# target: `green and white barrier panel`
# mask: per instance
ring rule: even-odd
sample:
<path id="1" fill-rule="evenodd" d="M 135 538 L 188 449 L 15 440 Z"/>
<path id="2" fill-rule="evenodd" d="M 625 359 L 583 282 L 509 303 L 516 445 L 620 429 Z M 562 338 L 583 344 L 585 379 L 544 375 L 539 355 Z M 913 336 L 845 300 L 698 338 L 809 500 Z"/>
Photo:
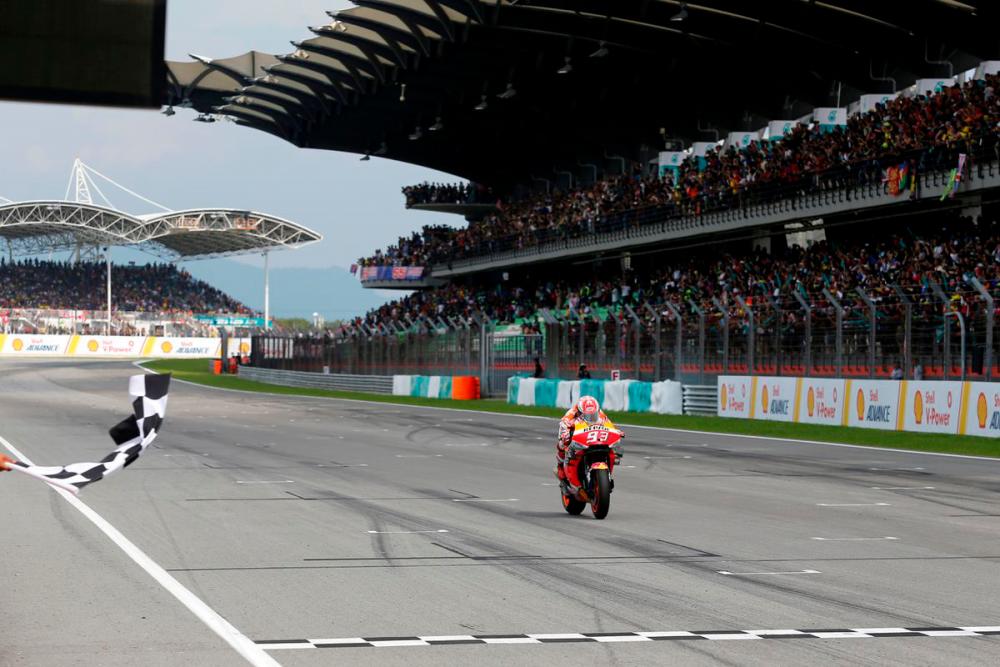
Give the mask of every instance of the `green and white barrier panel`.
<path id="1" fill-rule="evenodd" d="M 589 395 L 595 397 L 605 411 L 648 412 L 663 414 L 683 414 L 682 383 L 672 381 L 651 383 L 632 380 L 611 381 L 605 380 L 584 380 L 572 381 L 518 377 L 511 377 L 508 382 L 507 403 L 520 405 L 569 408 L 582 396 Z"/>
<path id="2" fill-rule="evenodd" d="M 393 395 L 441 399 L 460 400 L 470 400 L 479 398 L 479 381 L 477 377 L 471 376 L 431 376 L 409 375 L 393 375 Z"/>

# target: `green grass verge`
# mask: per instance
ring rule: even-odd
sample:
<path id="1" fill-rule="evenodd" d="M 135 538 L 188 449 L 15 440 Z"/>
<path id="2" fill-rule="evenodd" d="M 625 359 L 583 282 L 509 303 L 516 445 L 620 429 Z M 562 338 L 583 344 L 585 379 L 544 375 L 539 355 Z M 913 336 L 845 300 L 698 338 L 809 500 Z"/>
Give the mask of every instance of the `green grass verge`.
<path id="1" fill-rule="evenodd" d="M 611 416 L 622 424 L 818 441 L 995 457 L 1000 457 L 1000 441 L 982 437 L 923 434 L 840 427 L 783 423 L 710 417 L 663 415 L 621 412 Z M 463 410 L 475 410 L 499 413 L 559 417 L 564 413 L 563 409 L 509 405 L 504 400 L 456 401 L 276 386 L 247 380 L 237 376 L 214 375 L 208 371 L 208 360 L 156 360 L 143 363 L 146 368 L 159 372 L 170 372 L 178 379 L 221 388 L 286 395 L 295 395 L 364 400 L 381 403 L 441 407 Z"/>

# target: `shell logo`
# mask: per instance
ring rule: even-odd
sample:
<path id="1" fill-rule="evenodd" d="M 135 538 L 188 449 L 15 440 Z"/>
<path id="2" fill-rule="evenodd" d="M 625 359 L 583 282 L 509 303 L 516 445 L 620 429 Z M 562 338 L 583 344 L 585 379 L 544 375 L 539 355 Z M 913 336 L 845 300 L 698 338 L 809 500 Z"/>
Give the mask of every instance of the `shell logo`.
<path id="1" fill-rule="evenodd" d="M 812 417 L 814 413 L 815 405 L 815 395 L 813 387 L 809 387 L 807 395 L 807 408 L 808 416 Z"/>
<path id="2" fill-rule="evenodd" d="M 914 398 L 914 403 L 913 407 L 916 424 L 921 424 L 923 416 L 923 399 L 922 392 L 917 391 Z"/>
<path id="3" fill-rule="evenodd" d="M 857 416 L 859 421 L 864 421 L 865 408 L 865 404 L 864 393 L 862 389 L 858 389 L 856 396 L 856 404 Z"/>
<path id="4" fill-rule="evenodd" d="M 24 346 L 23 340 L 19 338 L 15 338 L 12 343 L 12 347 L 14 351 L 18 352 L 22 350 Z"/>
<path id="5" fill-rule="evenodd" d="M 163 341 L 160 346 L 163 353 L 168 354 L 172 351 L 172 344 L 168 341 Z"/>
<path id="6" fill-rule="evenodd" d="M 765 415 L 768 412 L 769 396 L 768 390 L 766 384 L 762 390 L 761 398 L 762 404 L 762 411 Z"/>
<path id="7" fill-rule="evenodd" d="M 726 410 L 728 396 L 727 385 L 723 384 L 721 389 L 720 396 L 720 410 Z"/>
<path id="8" fill-rule="evenodd" d="M 953 403 L 953 399 L 952 392 L 948 390 L 947 399 L 947 405 L 949 409 L 952 407 Z"/>
<path id="9" fill-rule="evenodd" d="M 977 415 L 979 427 L 981 429 L 985 429 L 987 424 L 988 414 L 988 403 L 984 393 L 980 392 L 977 401 Z"/>
<path id="10" fill-rule="evenodd" d="M 97 352 L 99 348 L 99 343 L 95 340 L 90 340 L 87 344 L 87 349 L 91 352 Z"/>

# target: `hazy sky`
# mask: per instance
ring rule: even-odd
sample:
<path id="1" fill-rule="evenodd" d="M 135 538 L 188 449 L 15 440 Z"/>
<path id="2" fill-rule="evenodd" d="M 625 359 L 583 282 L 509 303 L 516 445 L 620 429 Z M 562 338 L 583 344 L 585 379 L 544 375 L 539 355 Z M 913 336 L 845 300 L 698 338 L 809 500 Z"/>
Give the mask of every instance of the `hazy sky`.
<path id="1" fill-rule="evenodd" d="M 400 187 L 425 180 L 458 180 L 435 171 L 376 158 L 362 164 L 356 155 L 297 148 L 271 135 L 230 123 L 197 123 L 193 110 L 180 110 L 170 118 L 154 110 L 131 110 L 73 106 L 15 103 L 0 100 L 0 117 L 4 150 L 0 165 L 0 196 L 15 200 L 63 198 L 73 159 L 78 156 L 86 163 L 141 194 L 174 209 L 211 206 L 247 208 L 278 215 L 322 232 L 326 240 L 309 248 L 272 254 L 272 266 L 343 267 L 401 235 L 430 223 L 462 224 L 460 217 L 405 211 Z M 166 47 L 168 60 L 187 60 L 190 53 L 211 57 L 226 57 L 252 50 L 286 54 L 293 49 L 288 41 L 310 38 L 307 27 L 330 21 L 324 11 L 350 7 L 346 0 L 169 0 Z M 149 212 L 150 206 L 104 189 L 105 193 L 118 208 L 136 213 Z M 245 261 L 261 264 L 256 256 Z"/>

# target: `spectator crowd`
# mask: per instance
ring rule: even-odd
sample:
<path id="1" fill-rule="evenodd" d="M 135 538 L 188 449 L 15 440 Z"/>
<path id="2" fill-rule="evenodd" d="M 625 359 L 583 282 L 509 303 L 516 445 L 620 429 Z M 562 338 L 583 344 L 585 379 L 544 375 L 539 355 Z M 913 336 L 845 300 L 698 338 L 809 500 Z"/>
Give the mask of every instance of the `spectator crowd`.
<path id="1" fill-rule="evenodd" d="M 10 262 L 0 258 L 0 309 L 20 308 L 100 310 L 106 308 L 106 264 L 99 262 L 59 262 L 34 259 Z M 181 312 L 251 314 L 251 309 L 205 282 L 194 278 L 186 271 L 171 264 L 151 264 L 142 266 L 112 266 L 112 305 L 115 310 L 139 312 Z"/>
<path id="2" fill-rule="evenodd" d="M 952 307 L 967 314 L 980 300 L 970 281 L 975 278 L 995 296 L 1000 297 L 1000 225 L 956 217 L 933 233 L 886 232 L 879 241 L 818 242 L 806 248 L 792 247 L 778 257 L 762 251 L 726 255 L 712 247 L 656 262 L 654 270 L 626 272 L 624 276 L 601 278 L 590 275 L 526 282 L 513 280 L 497 284 L 453 285 L 420 292 L 386 304 L 354 322 L 378 331 L 380 324 L 452 317 L 468 317 L 480 313 L 500 323 L 533 322 L 543 308 L 558 317 L 605 315 L 624 317 L 625 305 L 644 318 L 651 310 L 669 316 L 668 302 L 689 312 L 691 303 L 715 318 L 723 317 L 716 301 L 733 317 L 742 314 L 741 298 L 748 306 L 765 308 L 774 299 L 793 317 L 801 308 L 794 293 L 832 313 L 824 291 L 846 307 L 864 308 L 855 289 L 859 288 L 879 307 L 879 317 L 892 315 L 891 311 L 902 306 L 894 285 L 901 286 L 919 311 L 940 319 L 941 304 L 935 285 L 951 300 Z"/>
<path id="3" fill-rule="evenodd" d="M 428 227 L 391 247 L 359 262 L 363 265 L 429 265 L 658 221 L 680 215 L 695 215 L 804 189 L 838 184 L 883 182 L 887 168 L 905 165 L 906 180 L 915 187 L 917 175 L 928 169 L 951 169 L 961 151 L 969 155 L 971 163 L 985 155 L 995 157 L 1000 133 L 1000 76 L 988 75 L 986 79 L 967 82 L 930 95 L 898 96 L 868 112 L 851 116 L 845 126 L 795 125 L 781 139 L 754 141 L 744 147 L 714 147 L 702 158 L 691 156 L 663 176 L 646 174 L 639 165 L 624 175 L 612 176 L 580 188 L 531 196 L 521 200 L 500 202 L 496 211 L 464 228 Z M 467 200 L 474 186 L 424 184 L 403 189 L 409 206 L 418 203 Z"/>
<path id="4" fill-rule="evenodd" d="M 429 204 L 459 204 L 488 203 L 492 195 L 488 188 L 470 183 L 458 183 L 450 184 L 425 182 L 417 185 L 404 187 L 402 191 L 406 200 L 406 207 Z"/>

